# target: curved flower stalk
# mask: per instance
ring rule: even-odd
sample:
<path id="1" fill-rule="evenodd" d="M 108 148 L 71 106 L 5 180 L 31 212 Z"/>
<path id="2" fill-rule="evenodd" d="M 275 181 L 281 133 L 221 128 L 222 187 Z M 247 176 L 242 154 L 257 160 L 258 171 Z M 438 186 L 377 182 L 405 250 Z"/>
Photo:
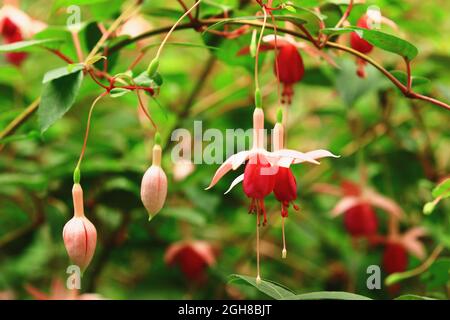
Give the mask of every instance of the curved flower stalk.
<path id="1" fill-rule="evenodd" d="M 172 266 L 176 264 L 181 268 L 181 270 L 188 280 L 194 281 L 198 283 L 204 282 L 206 278 L 205 269 L 212 266 L 216 263 L 214 249 L 211 244 L 205 241 L 193 240 L 188 241 L 182 241 L 174 243 L 167 248 L 164 258 L 165 264 Z"/>
<path id="2" fill-rule="evenodd" d="M 72 190 L 74 209 L 74 217 L 65 224 L 63 231 L 63 239 L 68 254 L 71 260 L 82 269 L 85 269 L 91 261 L 95 252 L 97 237 L 96 227 L 87 219 L 84 213 L 83 202 L 83 191 L 79 183 L 75 183 Z"/>
<path id="3" fill-rule="evenodd" d="M 351 181 L 343 181 L 340 187 L 326 184 L 315 184 L 315 191 L 341 197 L 341 198 L 332 210 L 332 217 L 336 217 L 340 215 L 344 214 L 344 223 L 347 231 L 354 237 L 369 237 L 376 236 L 378 224 L 376 215 L 373 208 L 377 208 L 381 209 L 397 219 L 401 219 L 404 214 L 402 209 L 392 200 L 367 187 L 363 187 Z"/>
<path id="4" fill-rule="evenodd" d="M 141 184 L 141 199 L 149 215 L 149 221 L 161 210 L 165 202 L 167 194 L 167 178 L 165 173 L 161 167 L 162 150 L 160 144 L 160 137 L 158 133 L 155 136 L 155 144 L 153 148 L 153 154 L 152 165 L 148 168 L 143 177 Z"/>
<path id="5" fill-rule="evenodd" d="M 33 19 L 20 9 L 7 3 L 0 9 L 0 32 L 3 37 L 6 44 L 22 41 L 29 38 L 46 27 L 46 24 L 40 21 Z M 6 55 L 6 59 L 13 65 L 20 66 L 28 55 L 24 52 L 8 52 Z"/>

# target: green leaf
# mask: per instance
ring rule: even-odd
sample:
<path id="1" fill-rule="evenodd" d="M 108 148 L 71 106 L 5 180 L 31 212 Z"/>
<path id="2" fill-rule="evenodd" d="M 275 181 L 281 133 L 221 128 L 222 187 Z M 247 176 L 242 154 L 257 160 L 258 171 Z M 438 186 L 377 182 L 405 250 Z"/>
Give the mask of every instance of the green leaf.
<path id="1" fill-rule="evenodd" d="M 410 61 L 416 57 L 418 53 L 418 49 L 414 45 L 407 41 L 392 35 L 376 30 L 372 30 L 351 26 L 353 27 L 339 28 L 326 28 L 322 30 L 324 34 L 334 35 L 346 33 L 351 32 L 355 32 L 361 37 L 373 45 L 384 50 L 400 55 L 406 58 Z"/>
<path id="2" fill-rule="evenodd" d="M 323 291 L 321 292 L 314 292 L 296 295 L 287 298 L 287 300 L 324 300 L 328 299 L 335 300 L 372 300 L 371 298 L 364 296 L 352 293 L 339 291 Z"/>
<path id="3" fill-rule="evenodd" d="M 450 178 L 447 178 L 433 189 L 432 194 L 434 198 L 441 197 L 445 198 L 450 197 Z"/>
<path id="4" fill-rule="evenodd" d="M 429 297 L 416 295 L 410 294 L 405 294 L 407 295 L 402 295 L 394 299 L 395 300 L 437 300 Z"/>
<path id="5" fill-rule="evenodd" d="M 64 67 L 59 68 L 48 71 L 44 76 L 42 83 L 47 83 L 53 80 L 78 72 L 84 68 L 84 65 L 80 63 L 81 64 L 71 64 Z"/>
<path id="6" fill-rule="evenodd" d="M 46 47 L 46 45 L 51 44 L 60 43 L 64 41 L 60 39 L 43 39 L 41 40 L 33 40 L 21 41 L 3 45 L 0 45 L 0 52 L 26 52 L 31 51 L 37 47 L 37 46 Z"/>
<path id="7" fill-rule="evenodd" d="M 261 284 L 256 284 L 256 279 L 257 278 L 243 275 L 234 274 L 230 276 L 229 281 L 230 283 L 240 281 L 250 285 L 254 287 L 265 294 L 273 298 L 278 300 L 280 299 L 284 299 L 295 296 L 295 293 L 291 290 L 285 287 L 280 284 L 267 280 L 261 280 Z"/>
<path id="8" fill-rule="evenodd" d="M 389 72 L 402 83 L 405 85 L 407 85 L 407 75 L 405 72 L 398 70 L 394 70 Z M 429 83 L 430 81 L 429 79 L 424 77 L 418 76 L 412 76 L 412 87 L 417 86 Z"/>
<path id="9" fill-rule="evenodd" d="M 130 92 L 131 92 L 131 90 L 124 88 L 113 88 L 110 92 L 110 97 L 115 98 L 120 97 Z"/>
<path id="10" fill-rule="evenodd" d="M 41 133 L 45 132 L 50 126 L 64 115 L 72 106 L 77 96 L 83 79 L 83 71 L 76 68 L 70 72 L 66 68 L 59 68 L 59 69 L 51 71 L 44 76 L 44 84 L 41 96 L 41 102 L 38 109 L 39 124 Z M 66 69 L 65 71 L 61 69 Z"/>
<path id="11" fill-rule="evenodd" d="M 433 289 L 437 289 L 440 287 L 444 286 L 449 283 L 450 279 L 450 258 L 440 258 L 433 262 L 433 263 L 426 272 L 422 275 L 421 279 L 427 286 L 428 290 Z"/>

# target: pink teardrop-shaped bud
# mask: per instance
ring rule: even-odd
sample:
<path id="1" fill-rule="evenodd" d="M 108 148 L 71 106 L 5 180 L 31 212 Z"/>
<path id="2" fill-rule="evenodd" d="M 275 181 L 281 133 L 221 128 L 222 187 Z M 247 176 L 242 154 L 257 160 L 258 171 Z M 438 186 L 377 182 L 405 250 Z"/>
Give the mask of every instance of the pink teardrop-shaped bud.
<path id="1" fill-rule="evenodd" d="M 162 151 L 160 145 L 156 144 L 153 148 L 153 161 L 152 165 L 148 168 L 143 177 L 141 184 L 141 199 L 149 215 L 149 221 L 161 210 L 165 202 L 166 197 L 167 193 L 167 179 L 166 175 L 161 167 L 161 155 Z"/>
<path id="2" fill-rule="evenodd" d="M 72 191 L 74 207 L 74 217 L 65 224 L 63 231 L 63 239 L 68 254 L 71 260 L 82 269 L 84 269 L 88 266 L 92 259 L 95 251 L 97 239 L 97 234 L 95 226 L 85 217 L 83 206 L 83 192 L 80 184 L 74 184 Z"/>

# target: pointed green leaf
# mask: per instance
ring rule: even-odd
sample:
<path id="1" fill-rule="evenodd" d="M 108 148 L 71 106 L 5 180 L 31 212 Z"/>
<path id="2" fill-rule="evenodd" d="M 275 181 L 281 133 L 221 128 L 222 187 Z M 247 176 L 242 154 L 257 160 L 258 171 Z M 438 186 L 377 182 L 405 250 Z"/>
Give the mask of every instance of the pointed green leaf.
<path id="1" fill-rule="evenodd" d="M 257 284 L 255 279 L 257 278 L 243 275 L 233 274 L 230 278 L 229 282 L 236 282 L 240 281 L 250 285 L 254 287 L 265 294 L 275 299 L 284 299 L 295 296 L 295 293 L 291 290 L 285 287 L 280 284 L 267 280 L 261 280 L 261 283 Z"/>
<path id="2" fill-rule="evenodd" d="M 323 291 L 321 292 L 314 292 L 296 295 L 286 298 L 289 300 L 344 300 L 373 300 L 368 297 L 352 293 L 347 292 L 335 291 Z"/>
<path id="3" fill-rule="evenodd" d="M 83 78 L 83 71 L 81 70 L 72 71 L 71 73 L 60 71 L 52 70 L 49 75 L 44 76 L 44 84 L 41 96 L 41 101 L 38 110 L 38 116 L 40 129 L 41 133 L 45 132 L 50 126 L 64 115 L 72 106 L 78 94 Z"/>
<path id="4" fill-rule="evenodd" d="M 400 55 L 406 58 L 410 61 L 416 57 L 418 53 L 418 49 L 414 45 L 407 41 L 390 34 L 385 33 L 377 30 L 372 30 L 351 26 L 353 27 L 339 28 L 326 28 L 321 31 L 325 34 L 334 35 L 341 34 L 351 32 L 355 32 L 361 37 L 373 45 L 384 50 Z"/>
<path id="5" fill-rule="evenodd" d="M 31 51 L 34 49 L 38 46 L 45 47 L 50 44 L 60 43 L 64 41 L 60 39 L 43 39 L 41 40 L 33 40 L 21 41 L 8 44 L 0 45 L 0 52 L 18 52 L 16 51 L 23 52 Z"/>

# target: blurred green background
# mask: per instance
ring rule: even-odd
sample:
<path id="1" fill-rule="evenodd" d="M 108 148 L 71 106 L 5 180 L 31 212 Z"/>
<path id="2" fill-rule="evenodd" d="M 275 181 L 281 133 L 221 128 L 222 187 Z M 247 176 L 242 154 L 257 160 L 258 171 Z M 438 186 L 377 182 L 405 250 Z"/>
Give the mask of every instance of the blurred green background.
<path id="1" fill-rule="evenodd" d="M 82 292 L 94 292 L 111 299 L 176 299 L 267 298 L 255 288 L 227 283 L 229 274 L 256 275 L 255 242 L 255 217 L 247 214 L 248 201 L 239 185 L 228 195 L 223 194 L 235 177 L 243 172 L 243 168 L 229 174 L 212 190 L 204 191 L 218 165 L 196 164 L 194 171 L 182 180 L 174 181 L 170 136 L 175 128 L 193 129 L 193 120 L 203 121 L 203 129 L 250 128 L 253 109 L 253 63 L 250 57 L 236 57 L 236 51 L 250 43 L 250 33 L 233 40 L 221 39 L 189 30 L 175 32 L 169 41 L 213 45 L 219 49 L 210 50 L 200 47 L 167 46 L 163 51 L 160 68 L 164 81 L 158 98 L 163 110 L 151 99 L 145 100 L 163 138 L 163 167 L 169 178 L 168 198 L 162 211 L 150 222 L 140 200 L 139 189 L 142 175 L 151 163 L 152 128 L 139 120 L 136 97 L 132 94 L 101 100 L 95 110 L 86 154 L 82 166 L 82 185 L 84 190 L 86 215 L 96 226 L 98 233 L 97 252 L 83 277 Z M 382 247 L 370 248 L 362 241 L 356 245 L 344 228 L 341 218 L 331 219 L 330 213 L 338 198 L 313 192 L 314 183 L 329 183 L 337 186 L 344 180 L 361 181 L 361 171 L 367 171 L 369 185 L 401 206 L 407 215 L 401 222 L 402 231 L 414 226 L 425 226 L 430 233 L 424 240 L 428 254 L 440 243 L 446 248 L 441 258 L 448 269 L 449 230 L 449 203 L 443 200 L 430 216 L 422 213 L 422 206 L 432 199 L 431 191 L 438 181 L 450 173 L 449 112 L 424 102 L 408 100 L 374 68 L 367 66 L 368 77 L 362 81 L 356 76 L 354 56 L 329 50 L 339 69 L 302 53 L 305 64 L 305 79 L 295 86 L 295 95 L 288 114 L 288 148 L 304 151 L 323 148 L 343 156 L 338 159 L 323 159 L 320 166 L 298 165 L 293 168 L 297 180 L 300 212 L 292 211 L 286 222 L 288 259 L 281 259 L 281 220 L 278 201 L 268 196 L 269 224 L 261 229 L 262 277 L 285 285 L 298 293 L 327 290 L 349 291 L 375 298 L 392 298 L 385 286 L 380 290 L 367 290 L 367 266 L 381 263 Z M 73 213 L 71 194 L 72 174 L 82 146 L 88 110 L 94 98 L 101 93 L 101 89 L 86 76 L 74 107 L 43 135 L 4 144 L 0 152 L 0 291 L 20 300 L 31 298 L 24 285 L 29 284 L 47 293 L 54 278 L 66 279 L 66 268 L 69 262 L 62 240 L 62 229 Z M 383 31 L 396 34 L 417 46 L 420 55 L 412 63 L 414 75 L 429 78 L 429 82 L 414 89 L 450 103 L 450 29 L 448 1 L 370 1 L 355 7 L 349 19 L 353 25 L 369 4 L 380 6 L 383 15 L 397 22 L 400 32 L 384 27 Z M 0 127 L 4 128 L 40 94 L 42 77 L 49 70 L 66 64 L 45 50 L 35 50 L 20 68 L 13 67 L 0 57 Z M 214 246 L 217 263 L 207 270 L 207 281 L 198 285 L 185 278 L 178 268 L 166 266 L 163 259 L 165 250 L 173 243 L 185 239 L 206 240 Z M 448 272 L 435 268 L 401 283 L 400 293 L 410 293 L 447 299 L 449 292 Z M 274 52 L 264 53 L 261 75 L 267 126 L 273 127 L 277 107 L 276 80 L 273 71 Z M 70 1 L 31 1 L 21 1 L 21 8 L 32 16 L 54 26 L 63 26 L 67 16 L 64 5 Z M 183 11 L 176 1 L 144 1 L 142 13 L 154 28 L 171 25 Z M 108 25 L 121 10 L 122 1 L 96 1 L 80 7 L 83 22 L 102 21 Z M 134 44 L 121 50 L 109 72 L 113 74 L 125 71 L 138 52 Z M 403 60 L 398 56 L 375 49 L 371 56 L 389 70 L 403 70 Z M 213 2 L 229 5 L 233 16 L 253 15 L 259 10 L 254 2 L 240 4 L 235 0 Z M 33 116 L 13 134 L 22 135 L 39 130 L 37 116 Z M 328 5 L 330 20 L 340 7 L 320 1 L 293 1 L 301 6 Z M 144 70 L 156 51 L 153 47 L 133 72 L 136 76 Z M 377 210 L 381 234 L 387 231 L 387 214 Z M 87 27 L 80 35 L 84 52 L 93 31 Z M 71 41 L 67 41 L 60 49 L 69 56 L 76 57 Z M 203 3 L 202 14 L 218 14 L 216 7 Z M 149 38 L 149 43 L 159 44 L 163 34 Z M 422 263 L 410 256 L 408 269 Z"/>

